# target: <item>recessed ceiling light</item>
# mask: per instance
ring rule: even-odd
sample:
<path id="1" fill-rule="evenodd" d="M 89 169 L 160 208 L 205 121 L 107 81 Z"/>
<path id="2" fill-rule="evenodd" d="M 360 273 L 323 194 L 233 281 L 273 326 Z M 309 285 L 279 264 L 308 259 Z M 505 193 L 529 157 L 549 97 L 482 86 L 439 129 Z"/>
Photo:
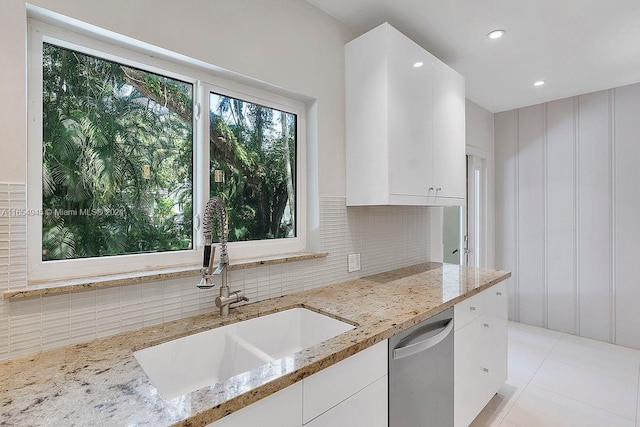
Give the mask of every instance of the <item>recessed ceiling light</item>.
<path id="1" fill-rule="evenodd" d="M 539 80 L 535 82 L 532 84 L 535 86 L 541 86 L 545 84 L 546 82 L 543 80 Z"/>
<path id="2" fill-rule="evenodd" d="M 416 68 L 422 67 L 424 65 L 423 62 L 417 62 L 413 64 L 413 67 Z"/>
<path id="3" fill-rule="evenodd" d="M 506 31 L 501 29 L 497 29 L 492 31 L 487 34 L 487 37 L 491 39 L 496 39 L 500 38 L 504 35 Z"/>

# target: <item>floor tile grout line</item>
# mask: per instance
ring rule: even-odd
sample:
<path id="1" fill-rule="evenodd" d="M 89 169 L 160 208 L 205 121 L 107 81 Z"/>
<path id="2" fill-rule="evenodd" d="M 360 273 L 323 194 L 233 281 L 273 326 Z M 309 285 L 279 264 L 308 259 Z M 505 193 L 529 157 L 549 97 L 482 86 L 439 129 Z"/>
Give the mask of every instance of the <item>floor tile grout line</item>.
<path id="1" fill-rule="evenodd" d="M 564 365 L 571 366 L 572 368 L 587 372 L 591 374 L 600 375 L 604 377 L 625 383 L 632 384 L 637 384 L 640 377 L 633 381 L 628 381 L 620 377 L 611 375 L 607 373 L 595 370 L 588 367 L 574 365 L 567 361 L 559 360 L 555 358 L 551 358 L 550 361 Z"/>
<path id="2" fill-rule="evenodd" d="M 560 334 L 549 351 L 545 356 L 543 360 L 533 374 L 529 380 L 525 382 L 525 386 L 519 394 L 513 403 L 505 413 L 503 419 L 503 420 L 500 424 L 506 420 L 508 416 L 512 409 L 516 406 L 517 402 L 521 399 L 526 390 L 529 386 L 531 381 L 535 376 L 546 360 L 546 359 L 553 350 L 559 341 L 562 334 L 561 332 Z M 526 329 L 524 332 L 527 333 Z M 511 422 L 510 420 L 507 421 Z M 507 374 L 508 377 L 508 371 Z"/>
<path id="3" fill-rule="evenodd" d="M 531 385 L 535 388 L 537 388 L 546 392 L 552 393 L 582 405 L 588 406 L 595 409 L 615 416 L 626 420 L 635 422 L 635 419 L 632 419 L 606 409 L 595 406 L 592 404 L 576 399 L 546 388 L 535 385 Z"/>
<path id="4" fill-rule="evenodd" d="M 554 393 L 565 397 L 571 400 L 590 406 L 594 408 L 599 409 L 618 416 L 625 419 L 630 419 L 624 416 L 606 409 L 600 408 L 591 404 L 565 395 L 553 390 L 547 390 Z M 530 383 L 535 377 L 535 376 L 542 367 L 546 361 L 560 341 L 561 337 L 568 334 L 563 333 L 559 333 L 561 334 L 549 353 L 545 358 L 532 377 Z M 637 404 L 638 396 L 636 391 L 636 416 L 633 421 L 636 422 L 637 416 Z M 591 372 L 590 370 L 578 367 L 573 367 L 584 371 Z M 609 378 L 618 379 L 604 374 L 600 374 Z M 534 387 L 537 387 L 541 389 L 546 390 L 545 388 L 534 385 Z M 559 362 L 557 363 L 562 363 L 568 365 L 567 363 Z"/>
<path id="5" fill-rule="evenodd" d="M 516 406 L 517 403 L 520 399 L 529 385 L 529 383 L 526 383 L 526 384 L 518 396 L 513 403 L 505 413 L 503 417 L 503 421 L 506 420 L 507 420 L 507 418 L 512 409 Z M 511 422 L 510 420 L 507 421 Z"/>
<path id="6" fill-rule="evenodd" d="M 557 331 L 560 334 L 549 351 L 544 357 L 543 361 L 534 374 L 534 376 L 543 365 L 543 364 L 549 360 L 555 360 L 556 362 L 569 365 L 570 363 L 558 360 L 554 357 L 551 357 L 554 351 L 563 338 L 570 337 L 576 337 L 573 335 Z M 617 380 L 630 383 L 632 381 L 626 381 L 625 379 L 582 366 L 576 366 L 576 368 L 595 374 L 605 376 Z M 630 359 L 634 358 L 633 356 L 616 353 L 609 350 L 596 348 L 592 348 L 593 350 L 602 352 L 608 355 L 614 355 L 622 357 L 626 357 Z M 527 350 L 526 348 L 516 347 L 520 351 L 535 356 L 536 354 Z M 638 383 L 640 388 L 640 372 L 636 381 Z M 579 343 L 571 343 L 579 346 L 583 346 Z M 640 389 L 639 394 L 640 396 Z"/>
<path id="7" fill-rule="evenodd" d="M 626 347 L 621 345 L 593 339 L 576 335 L 563 333 L 563 335 L 568 339 L 565 342 L 576 345 L 583 346 L 583 344 L 572 340 L 585 340 L 592 341 L 595 343 L 604 347 L 610 347 L 608 348 L 599 348 L 592 346 L 589 348 L 609 354 L 619 355 L 630 358 L 636 358 L 640 363 L 640 349 L 630 347 Z M 628 354 L 624 354 L 630 352 L 636 353 L 632 355 Z M 625 353 L 620 352 L 621 349 L 625 350 Z"/>
<path id="8" fill-rule="evenodd" d="M 513 403 L 505 413 L 503 419 L 503 421 L 499 424 L 502 424 L 507 418 L 509 414 L 513 409 L 522 397 L 529 386 L 531 381 L 535 376 L 540 368 L 544 363 L 544 362 L 553 349 L 557 344 L 557 340 L 551 348 L 551 350 L 545 356 L 543 360 L 533 374 L 527 381 L 523 381 L 525 385 Z M 525 333 L 528 331 L 524 331 Z M 510 420 L 507 421 L 511 422 Z"/>
<path id="9" fill-rule="evenodd" d="M 549 351 L 545 354 L 542 360 L 529 380 L 525 381 L 509 376 L 507 377 L 524 384 L 517 398 L 513 401 L 508 410 L 507 409 L 501 418 L 497 413 L 491 411 L 492 415 L 501 420 L 499 426 L 503 425 L 505 421 L 514 425 L 519 425 L 509 419 L 509 416 L 522 398 L 526 391 L 531 389 L 529 386 L 556 394 L 578 404 L 581 404 L 625 420 L 633 422 L 638 427 L 638 412 L 640 408 L 640 364 L 639 366 L 636 393 L 636 411 L 633 419 L 619 414 L 610 410 L 601 408 L 594 405 L 557 392 L 546 388 L 531 384 L 532 381 L 549 360 L 554 361 L 554 357 L 550 357 L 559 344 L 565 338 L 573 336 L 571 335 L 557 331 L 560 333 L 551 346 Z M 620 381 L 625 382 L 623 379 L 581 367 L 577 367 L 584 371 L 600 375 Z M 605 349 L 594 348 L 610 355 L 616 355 L 616 353 Z M 510 326 L 526 334 L 527 331 L 519 328 L 514 324 Z M 566 362 L 556 361 L 560 363 L 567 364 Z M 574 343 L 579 346 L 581 343 Z M 524 353 L 529 353 L 525 349 Z"/>

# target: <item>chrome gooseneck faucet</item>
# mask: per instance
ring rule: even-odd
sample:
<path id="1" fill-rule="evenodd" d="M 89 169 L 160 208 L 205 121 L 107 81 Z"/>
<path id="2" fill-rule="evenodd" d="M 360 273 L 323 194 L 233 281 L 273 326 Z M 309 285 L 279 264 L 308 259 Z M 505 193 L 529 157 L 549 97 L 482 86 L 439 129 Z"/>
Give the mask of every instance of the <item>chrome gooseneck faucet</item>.
<path id="1" fill-rule="evenodd" d="M 230 304 L 242 301 L 248 301 L 243 292 L 239 291 L 231 292 L 227 282 L 227 268 L 229 264 L 227 249 L 226 216 L 225 206 L 221 198 L 217 197 L 212 197 L 206 204 L 203 221 L 203 231 L 205 239 L 203 267 L 201 270 L 202 276 L 200 283 L 196 286 L 201 289 L 209 289 L 215 286 L 212 280 L 213 276 L 221 276 L 220 296 L 215 299 L 215 304 L 220 310 L 220 316 L 228 316 Z M 218 234 L 220 241 L 220 259 L 217 267 L 214 271 L 214 264 L 215 246 L 212 245 L 212 236 L 214 215 L 217 216 Z"/>

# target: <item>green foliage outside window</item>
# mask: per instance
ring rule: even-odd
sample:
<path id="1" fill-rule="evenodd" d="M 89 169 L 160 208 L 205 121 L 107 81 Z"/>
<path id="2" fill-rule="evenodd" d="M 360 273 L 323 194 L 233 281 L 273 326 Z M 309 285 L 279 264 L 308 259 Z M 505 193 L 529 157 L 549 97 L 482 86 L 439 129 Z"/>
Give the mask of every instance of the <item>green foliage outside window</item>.
<path id="1" fill-rule="evenodd" d="M 229 241 L 237 241 L 295 237 L 295 171 L 297 118 L 294 114 L 222 95 L 211 93 L 210 98 L 211 142 L 210 186 L 211 194 L 221 196 L 226 203 L 229 220 Z"/>
<path id="2" fill-rule="evenodd" d="M 188 83 L 49 44 L 43 43 L 43 72 L 42 257 L 44 261 L 190 249 L 193 245 L 193 85 Z M 241 241 L 296 237 L 296 152 L 297 118 L 294 114 L 214 93 L 210 95 L 210 194 L 223 197 L 228 211 L 230 241 Z"/>
<path id="3" fill-rule="evenodd" d="M 43 260 L 79 258 L 187 249 L 192 246 L 193 127 L 192 123 L 193 85 L 45 43 L 43 49 L 43 168 L 42 220 Z"/>

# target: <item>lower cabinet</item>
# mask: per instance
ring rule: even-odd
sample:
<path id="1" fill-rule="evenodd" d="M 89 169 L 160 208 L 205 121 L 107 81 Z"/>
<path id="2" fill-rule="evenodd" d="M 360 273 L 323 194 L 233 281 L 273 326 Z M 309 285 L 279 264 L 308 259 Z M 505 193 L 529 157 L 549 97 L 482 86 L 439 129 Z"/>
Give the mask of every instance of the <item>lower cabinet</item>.
<path id="1" fill-rule="evenodd" d="M 462 320 L 461 324 L 456 326 L 454 338 L 454 426 L 459 427 L 467 427 L 486 405 L 507 378 L 507 293 L 506 282 L 502 282 L 455 306 L 454 321 Z"/>
<path id="2" fill-rule="evenodd" d="M 360 427 L 386 427 L 388 424 L 388 377 L 385 375 L 339 404 L 309 422 L 304 426 L 313 427 L 335 427 L 339 426 Z"/>
<path id="3" fill-rule="evenodd" d="M 302 383 L 298 382 L 273 394 L 239 410 L 209 425 L 209 427 L 247 427 L 251 426 L 270 427 L 300 427 L 302 416 Z"/>
<path id="4" fill-rule="evenodd" d="M 303 380 L 303 422 L 305 426 L 318 427 L 322 426 L 379 427 L 387 426 L 388 420 L 387 374 L 388 370 L 388 342 L 385 340 L 345 360 L 338 363 Z"/>
<path id="5" fill-rule="evenodd" d="M 338 426 L 342 425 L 352 427 L 386 427 L 388 422 L 388 403 L 387 358 L 388 344 L 386 340 L 323 370 L 211 424 L 210 427 L 245 427 L 254 425 L 264 427 Z"/>

